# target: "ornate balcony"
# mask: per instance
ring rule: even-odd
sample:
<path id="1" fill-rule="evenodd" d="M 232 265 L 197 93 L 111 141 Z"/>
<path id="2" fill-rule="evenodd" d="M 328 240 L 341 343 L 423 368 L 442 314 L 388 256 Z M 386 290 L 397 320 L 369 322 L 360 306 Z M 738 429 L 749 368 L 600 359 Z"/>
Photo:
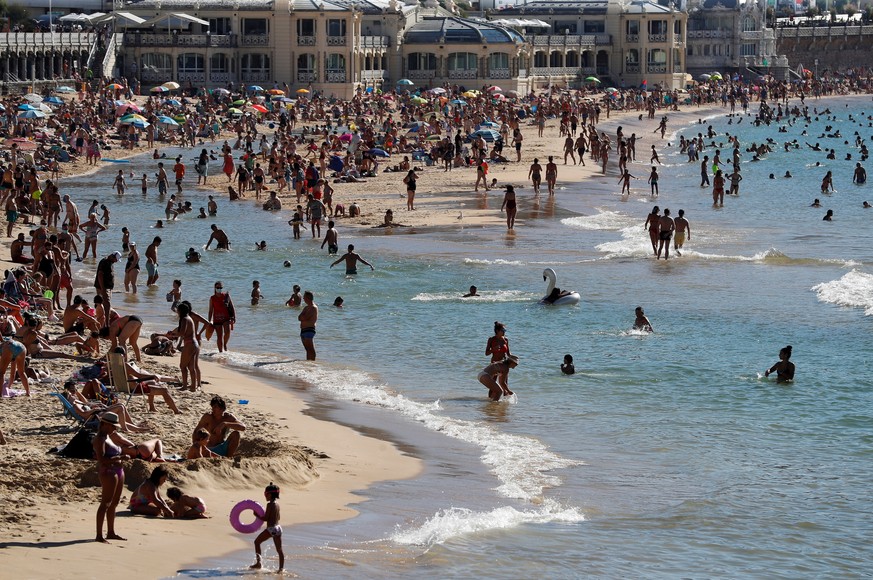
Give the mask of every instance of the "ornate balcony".
<path id="1" fill-rule="evenodd" d="M 647 73 L 667 73 L 667 68 L 666 64 L 652 63 L 647 64 Z"/>
<path id="2" fill-rule="evenodd" d="M 298 46 L 314 46 L 316 43 L 316 36 L 297 36 L 297 42 Z"/>
<path id="3" fill-rule="evenodd" d="M 667 34 L 649 34 L 648 39 L 650 43 L 661 43 L 667 41 Z"/>
<path id="4" fill-rule="evenodd" d="M 209 76 L 210 82 L 214 84 L 226 84 L 235 80 L 235 76 L 230 73 L 226 72 L 211 72 Z"/>
<path id="5" fill-rule="evenodd" d="M 385 76 L 386 70 L 364 70 L 360 72 L 360 77 L 361 81 L 381 81 Z"/>
<path id="6" fill-rule="evenodd" d="M 448 70 L 448 78 L 453 79 L 474 79 L 478 78 L 478 69 L 456 69 L 454 70 Z"/>
<path id="7" fill-rule="evenodd" d="M 271 70 L 253 70 L 245 71 L 245 70 L 241 72 L 241 80 L 246 83 L 251 82 L 267 82 L 272 80 Z"/>
<path id="8" fill-rule="evenodd" d="M 407 72 L 406 77 L 411 80 L 422 80 L 431 79 L 435 78 L 436 74 L 436 70 L 411 70 Z"/>
<path id="9" fill-rule="evenodd" d="M 625 67 L 625 72 L 629 74 L 638 74 L 640 71 L 640 67 L 639 63 L 635 63 L 631 64 L 626 62 Z"/>
<path id="10" fill-rule="evenodd" d="M 361 36 L 359 40 L 359 47 L 366 48 L 386 48 L 390 47 L 390 40 L 388 36 Z"/>
<path id="11" fill-rule="evenodd" d="M 492 68 L 489 72 L 489 78 L 494 79 L 508 79 L 512 78 L 510 69 L 506 68 L 507 69 L 500 69 Z"/>
<path id="12" fill-rule="evenodd" d="M 331 83 L 346 83 L 346 70 L 326 70 L 326 82 Z"/>
<path id="13" fill-rule="evenodd" d="M 580 67 L 533 67 L 530 71 L 530 76 L 578 76 L 580 72 Z"/>
<path id="14" fill-rule="evenodd" d="M 626 37 L 626 42 L 629 43 L 638 43 L 639 41 L 639 35 L 637 34 L 627 34 Z"/>
<path id="15" fill-rule="evenodd" d="M 328 46 L 346 46 L 347 42 L 347 38 L 344 36 L 327 36 L 327 42 Z"/>
<path id="16" fill-rule="evenodd" d="M 221 35 L 174 33 L 129 33 L 125 35 L 124 44 L 128 46 L 151 47 L 169 47 L 173 46 L 196 47 L 236 47 L 236 35 Z"/>
<path id="17" fill-rule="evenodd" d="M 313 72 L 297 72 L 297 83 L 313 83 L 318 81 L 318 77 L 317 73 Z"/>
<path id="18" fill-rule="evenodd" d="M 206 75 L 205 71 L 192 71 L 190 72 L 178 72 L 177 75 L 178 82 L 181 84 L 189 81 L 193 83 L 204 83 L 206 80 Z"/>
<path id="19" fill-rule="evenodd" d="M 241 36 L 241 46 L 268 46 L 270 43 L 270 38 L 269 34 L 252 34 Z"/>

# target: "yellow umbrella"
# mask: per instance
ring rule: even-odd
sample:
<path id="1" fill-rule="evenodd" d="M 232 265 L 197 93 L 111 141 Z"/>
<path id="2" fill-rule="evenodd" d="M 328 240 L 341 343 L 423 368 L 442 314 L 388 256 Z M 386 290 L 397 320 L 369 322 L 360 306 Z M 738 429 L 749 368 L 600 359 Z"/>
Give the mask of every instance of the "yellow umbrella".
<path id="1" fill-rule="evenodd" d="M 306 89 L 301 88 L 296 91 L 299 94 L 309 94 L 310 91 Z"/>

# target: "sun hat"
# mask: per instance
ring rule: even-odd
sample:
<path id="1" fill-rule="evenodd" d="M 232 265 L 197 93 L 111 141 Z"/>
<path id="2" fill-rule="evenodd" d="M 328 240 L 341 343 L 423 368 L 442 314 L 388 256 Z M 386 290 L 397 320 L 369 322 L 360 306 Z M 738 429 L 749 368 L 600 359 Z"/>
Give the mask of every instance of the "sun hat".
<path id="1" fill-rule="evenodd" d="M 117 414 L 113 412 L 106 412 L 100 417 L 100 421 L 103 422 L 109 423 L 113 425 L 119 425 L 119 418 Z"/>
<path id="2" fill-rule="evenodd" d="M 114 255 L 117 260 L 121 258 L 122 256 L 121 252 L 120 251 L 116 251 L 111 255 Z"/>

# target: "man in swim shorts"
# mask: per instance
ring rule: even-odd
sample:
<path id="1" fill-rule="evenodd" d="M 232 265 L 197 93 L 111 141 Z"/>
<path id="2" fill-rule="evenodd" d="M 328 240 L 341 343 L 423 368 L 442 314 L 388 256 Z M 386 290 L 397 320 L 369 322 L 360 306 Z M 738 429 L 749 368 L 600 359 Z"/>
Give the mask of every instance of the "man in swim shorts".
<path id="1" fill-rule="evenodd" d="M 672 236 L 675 229 L 675 222 L 670 216 L 670 210 L 665 207 L 664 213 L 659 219 L 659 245 L 657 253 L 657 259 L 660 259 L 662 250 L 664 253 L 665 260 L 669 258 L 669 247 Z"/>
<path id="2" fill-rule="evenodd" d="M 147 260 L 146 264 L 147 274 L 148 272 L 147 286 L 154 286 L 159 278 L 157 256 L 157 249 L 161 244 L 162 240 L 160 236 L 155 236 L 152 243 L 148 247 L 145 254 Z"/>
<path id="3" fill-rule="evenodd" d="M 196 442 L 197 433 L 201 428 L 209 432 L 207 447 L 213 452 L 224 457 L 232 457 L 236 454 L 241 438 L 241 432 L 246 430 L 246 426 L 232 414 L 226 412 L 226 403 L 221 396 L 215 395 L 210 402 L 211 411 L 203 415 L 193 431 L 192 442 Z"/>
<path id="4" fill-rule="evenodd" d="M 316 353 L 314 345 L 314 338 L 316 334 L 316 327 L 318 315 L 318 308 L 314 301 L 314 296 L 312 292 L 308 290 L 304 292 L 303 298 L 304 306 L 298 317 L 300 324 L 300 333 L 301 341 L 307 354 L 307 360 L 316 360 Z"/>
<path id="5" fill-rule="evenodd" d="M 674 222 L 675 226 L 674 249 L 677 255 L 681 256 L 680 249 L 683 247 L 686 236 L 689 241 L 691 236 L 690 228 L 690 224 L 684 216 L 684 210 L 680 209 L 677 217 Z"/>
<path id="6" fill-rule="evenodd" d="M 230 243 L 228 238 L 224 231 L 218 228 L 217 225 L 213 224 L 211 226 L 212 233 L 205 247 L 208 250 L 213 240 L 215 240 L 217 244 L 217 249 L 223 249 L 230 250 Z"/>
<path id="7" fill-rule="evenodd" d="M 334 226 L 335 226 L 335 222 L 331 220 L 328 223 L 328 228 L 321 246 L 322 250 L 327 243 L 328 247 L 328 251 L 329 255 L 336 255 L 338 252 L 338 233 Z"/>
<path id="8" fill-rule="evenodd" d="M 356 263 L 360 262 L 371 267 L 371 270 L 375 270 L 373 266 L 359 255 L 354 252 L 354 245 L 349 244 L 347 253 L 330 265 L 331 269 L 335 265 L 343 261 L 346 261 L 346 275 L 352 275 L 357 274 Z"/>

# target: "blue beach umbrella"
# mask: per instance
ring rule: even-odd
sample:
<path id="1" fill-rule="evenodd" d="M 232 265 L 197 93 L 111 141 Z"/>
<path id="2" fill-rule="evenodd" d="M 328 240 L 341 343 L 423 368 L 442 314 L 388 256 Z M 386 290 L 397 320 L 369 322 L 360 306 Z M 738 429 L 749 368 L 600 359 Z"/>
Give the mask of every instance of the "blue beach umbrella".
<path id="1" fill-rule="evenodd" d="M 76 91 L 77 90 L 72 87 L 68 86 L 61 86 L 54 90 L 56 91 L 53 92 L 62 93 L 75 93 Z"/>
<path id="2" fill-rule="evenodd" d="M 32 105 L 27 103 L 17 106 L 18 110 L 23 111 L 27 111 L 38 110 Z"/>
<path id="3" fill-rule="evenodd" d="M 413 86 L 414 82 L 408 79 L 401 79 L 397 81 L 397 85 L 400 86 Z"/>
<path id="4" fill-rule="evenodd" d="M 422 121 L 416 121 L 406 125 L 410 132 L 418 132 L 421 128 L 430 126 L 428 124 Z"/>
<path id="5" fill-rule="evenodd" d="M 454 99 L 450 102 L 453 104 L 459 105 L 463 106 L 468 104 L 467 103 L 465 100 L 459 99 Z"/>
<path id="6" fill-rule="evenodd" d="M 374 148 L 375 149 L 370 149 L 369 151 L 372 155 L 380 157 L 388 157 L 390 156 L 387 152 L 382 149 Z"/>
<path id="7" fill-rule="evenodd" d="M 47 115 L 41 111 L 37 110 L 25 110 L 18 114 L 18 118 L 27 119 L 39 118 L 43 118 Z"/>
<path id="8" fill-rule="evenodd" d="M 492 142 L 496 140 L 500 137 L 500 133 L 492 129 L 481 129 L 473 133 L 474 136 L 478 136 L 482 137 L 485 141 Z"/>
<path id="9" fill-rule="evenodd" d="M 477 126 L 476 128 L 477 130 L 482 129 L 499 129 L 500 125 L 499 124 L 492 121 L 485 121 Z"/>
<path id="10" fill-rule="evenodd" d="M 43 102 L 51 104 L 55 104 L 59 105 L 64 103 L 64 101 L 58 97 L 52 96 L 50 96 L 43 99 Z"/>
<path id="11" fill-rule="evenodd" d="M 163 103 L 168 104 L 174 106 L 181 106 L 182 104 L 179 100 L 175 99 L 166 99 Z"/>
<path id="12" fill-rule="evenodd" d="M 258 92 L 263 92 L 264 90 L 263 88 L 257 85 L 252 85 L 247 87 L 249 91 Z"/>
<path id="13" fill-rule="evenodd" d="M 160 116 L 156 119 L 158 123 L 170 126 L 177 126 L 180 124 L 172 118 L 168 116 Z"/>

